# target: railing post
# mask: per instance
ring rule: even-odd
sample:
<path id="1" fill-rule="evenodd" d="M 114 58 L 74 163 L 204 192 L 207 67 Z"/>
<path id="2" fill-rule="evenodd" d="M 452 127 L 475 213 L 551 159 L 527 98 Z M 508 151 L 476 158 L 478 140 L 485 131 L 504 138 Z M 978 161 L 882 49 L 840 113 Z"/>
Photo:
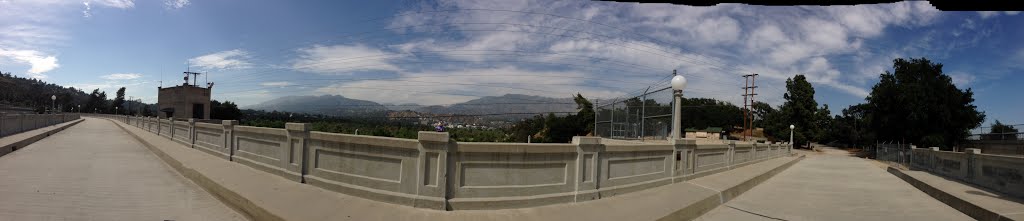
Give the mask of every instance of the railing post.
<path id="1" fill-rule="evenodd" d="M 304 176 L 308 174 L 308 169 L 306 164 L 308 148 L 307 141 L 310 135 L 311 124 L 307 123 L 286 123 L 285 128 L 287 132 L 287 149 L 286 158 L 281 158 L 285 164 L 291 164 L 299 168 L 299 182 L 305 183 Z M 286 165 L 283 165 L 282 168 L 290 168 Z"/>
<path id="2" fill-rule="evenodd" d="M 19 126 L 17 132 L 19 133 L 25 131 L 25 123 L 27 116 L 28 115 L 23 114 L 19 114 L 19 116 L 17 117 L 19 120 Z"/>
<path id="3" fill-rule="evenodd" d="M 157 117 L 159 116 L 155 117 L 156 123 L 156 129 L 155 133 L 159 136 L 161 132 L 162 123 L 159 117 Z"/>
<path id="4" fill-rule="evenodd" d="M 421 196 L 425 200 L 416 199 L 413 206 L 421 208 L 430 208 L 440 210 L 448 210 L 447 204 L 451 197 L 450 182 L 454 182 L 454 160 L 450 159 L 457 153 L 451 152 L 451 149 L 454 144 L 450 142 L 450 135 L 446 132 L 440 132 L 418 131 L 419 150 L 418 163 L 417 180 L 415 180 L 417 188 L 417 195 Z"/>
<path id="5" fill-rule="evenodd" d="M 576 192 L 574 198 L 574 202 L 580 202 L 598 199 L 600 197 L 597 190 L 599 186 L 598 184 L 599 164 L 599 156 L 603 149 L 600 137 L 594 137 L 574 136 L 571 142 L 577 146 L 576 175 L 574 180 Z"/>
<path id="6" fill-rule="evenodd" d="M 5 129 L 8 122 L 6 122 L 6 114 L 4 113 L 0 113 L 0 137 L 1 137 L 5 136 L 7 132 Z"/>
<path id="7" fill-rule="evenodd" d="M 170 117 L 169 120 L 169 136 L 172 141 L 174 139 L 175 129 L 175 125 L 176 125 L 173 117 Z"/>
<path id="8" fill-rule="evenodd" d="M 189 126 L 188 131 L 189 146 L 192 148 L 195 148 L 195 133 L 196 135 L 195 128 L 195 119 L 193 118 L 189 118 L 188 122 Z"/>
<path id="9" fill-rule="evenodd" d="M 233 161 L 234 149 L 233 145 L 234 143 L 234 138 L 233 129 L 235 125 L 239 122 L 235 120 L 224 120 L 222 122 L 223 128 L 223 132 L 222 136 L 224 139 L 222 148 L 227 148 L 227 153 L 229 161 Z"/>

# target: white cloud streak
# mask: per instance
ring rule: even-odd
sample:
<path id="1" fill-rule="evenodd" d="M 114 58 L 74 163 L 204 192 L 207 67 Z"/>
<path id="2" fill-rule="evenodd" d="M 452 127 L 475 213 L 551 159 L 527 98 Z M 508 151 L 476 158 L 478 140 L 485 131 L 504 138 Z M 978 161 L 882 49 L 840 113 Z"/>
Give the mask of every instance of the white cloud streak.
<path id="1" fill-rule="evenodd" d="M 183 8 L 189 5 L 191 1 L 187 0 L 165 0 L 164 3 L 165 7 L 172 9 L 178 9 Z"/>
<path id="2" fill-rule="evenodd" d="M 315 45 L 310 47 L 298 49 L 299 54 L 299 58 L 293 62 L 292 67 L 295 70 L 314 73 L 329 74 L 345 74 L 357 71 L 397 71 L 401 70 L 397 65 L 388 62 L 389 58 L 395 57 L 394 54 L 379 49 L 373 48 L 363 45 L 333 45 L 329 46 L 319 45 Z"/>
<path id="3" fill-rule="evenodd" d="M 209 70 L 214 69 L 218 70 L 233 69 L 242 69 L 251 67 L 251 63 L 247 61 L 250 57 L 247 51 L 240 49 L 236 49 L 232 50 L 228 50 L 200 56 L 189 59 L 190 65 Z"/>
<path id="4" fill-rule="evenodd" d="M 141 78 L 142 76 L 141 74 L 133 73 L 117 73 L 113 74 L 110 74 L 101 76 L 102 79 L 111 80 L 131 80 Z"/>

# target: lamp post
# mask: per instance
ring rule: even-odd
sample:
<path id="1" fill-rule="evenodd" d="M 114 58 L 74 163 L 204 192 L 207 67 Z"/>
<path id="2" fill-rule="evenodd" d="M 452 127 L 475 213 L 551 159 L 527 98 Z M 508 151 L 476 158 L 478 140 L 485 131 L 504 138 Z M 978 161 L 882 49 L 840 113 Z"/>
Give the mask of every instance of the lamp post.
<path id="1" fill-rule="evenodd" d="M 115 115 L 118 115 L 118 111 L 119 107 L 115 107 Z"/>
<path id="2" fill-rule="evenodd" d="M 793 135 L 795 127 L 795 126 L 791 124 L 789 127 L 791 129 L 790 138 L 790 144 L 789 151 L 791 151 L 794 144 L 793 141 Z"/>
<path id="3" fill-rule="evenodd" d="M 52 111 L 50 112 L 54 113 L 56 112 L 55 103 L 56 97 L 55 95 L 51 95 L 52 105 L 52 109 L 51 109 Z"/>
<path id="4" fill-rule="evenodd" d="M 671 85 L 673 90 L 673 95 L 674 99 L 673 106 L 673 114 L 672 135 L 671 135 L 673 139 L 682 139 L 681 132 L 681 102 L 682 94 L 687 82 L 685 77 L 679 75 L 675 75 L 675 69 L 673 72 L 674 76 L 671 81 Z"/>
<path id="5" fill-rule="evenodd" d="M 81 105 L 79 104 L 78 106 L 77 104 L 78 112 L 81 113 Z"/>

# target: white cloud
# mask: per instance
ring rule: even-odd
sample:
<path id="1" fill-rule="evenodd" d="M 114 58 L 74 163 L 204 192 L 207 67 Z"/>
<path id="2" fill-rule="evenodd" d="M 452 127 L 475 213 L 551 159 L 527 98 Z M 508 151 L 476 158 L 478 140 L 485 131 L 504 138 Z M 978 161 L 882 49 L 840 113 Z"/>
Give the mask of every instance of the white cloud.
<path id="1" fill-rule="evenodd" d="M 408 55 L 390 53 L 379 49 L 373 48 L 363 45 L 334 45 L 330 46 L 316 45 L 310 47 L 298 49 L 300 54 L 298 59 L 294 61 L 292 68 L 296 70 L 307 72 L 327 74 L 338 73 L 347 73 L 355 71 L 368 71 L 372 70 L 385 71 L 398 71 L 402 69 L 388 61 L 397 58 Z"/>
<path id="2" fill-rule="evenodd" d="M 976 77 L 973 75 L 968 73 L 960 72 L 952 72 L 948 74 L 951 79 L 953 84 L 962 89 L 967 87 L 972 83 L 975 81 Z"/>
<path id="3" fill-rule="evenodd" d="M 135 5 L 133 0 L 89 0 L 84 2 L 94 2 L 99 5 L 116 8 L 123 9 L 133 8 Z"/>
<path id="4" fill-rule="evenodd" d="M 204 55 L 189 59 L 190 65 L 206 69 L 239 69 L 248 68 L 252 65 L 246 60 L 250 58 L 247 51 L 240 49 L 235 49 L 233 50 L 223 51 L 210 54 Z"/>
<path id="5" fill-rule="evenodd" d="M 293 83 L 285 81 L 278 81 L 276 82 L 264 82 L 260 84 L 260 85 L 268 87 L 283 87 L 293 85 Z"/>
<path id="6" fill-rule="evenodd" d="M 82 12 L 83 13 L 83 17 L 88 18 L 89 18 L 92 16 L 91 13 L 91 7 L 89 2 L 82 2 L 82 3 L 85 7 Z"/>
<path id="7" fill-rule="evenodd" d="M 166 7 L 174 9 L 179 9 L 189 5 L 191 1 L 187 0 L 165 0 L 164 3 Z"/>
<path id="8" fill-rule="evenodd" d="M 139 78 L 143 76 L 141 74 L 133 73 L 116 73 L 114 74 L 110 74 L 102 76 L 101 77 L 102 79 L 113 80 L 131 80 Z"/>
<path id="9" fill-rule="evenodd" d="M 47 77 L 44 73 L 57 68 L 60 66 L 57 62 L 57 57 L 50 55 L 46 55 L 41 52 L 33 50 L 12 50 L 0 48 L 0 58 L 6 58 L 17 63 L 29 64 L 31 67 L 27 72 L 29 76 L 34 78 L 43 79 Z"/>
<path id="10" fill-rule="evenodd" d="M 978 12 L 979 16 L 983 19 L 986 19 L 994 17 L 1001 15 L 1005 15 L 1010 16 L 1016 15 L 1020 13 L 1020 11 L 980 11 Z"/>

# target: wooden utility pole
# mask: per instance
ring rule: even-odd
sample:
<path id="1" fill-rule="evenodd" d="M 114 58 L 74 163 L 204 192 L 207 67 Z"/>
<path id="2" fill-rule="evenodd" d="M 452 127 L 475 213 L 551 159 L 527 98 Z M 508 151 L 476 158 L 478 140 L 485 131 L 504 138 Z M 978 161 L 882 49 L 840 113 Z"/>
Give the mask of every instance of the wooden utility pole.
<path id="1" fill-rule="evenodd" d="M 743 116 L 744 120 L 743 133 L 743 140 L 748 140 L 752 135 L 753 129 L 754 131 L 752 108 L 754 104 L 754 96 L 757 95 L 754 91 L 757 87 L 755 81 L 758 74 L 754 73 L 755 74 L 742 75 L 745 79 L 744 94 L 742 95 L 744 98 L 744 103 Z"/>

